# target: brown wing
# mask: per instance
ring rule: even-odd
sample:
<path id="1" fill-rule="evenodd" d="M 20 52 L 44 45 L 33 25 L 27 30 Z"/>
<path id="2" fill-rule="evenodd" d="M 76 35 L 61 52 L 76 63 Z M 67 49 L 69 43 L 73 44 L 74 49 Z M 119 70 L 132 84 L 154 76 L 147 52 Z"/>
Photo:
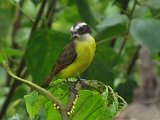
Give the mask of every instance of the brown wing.
<path id="1" fill-rule="evenodd" d="M 69 65 L 76 59 L 77 55 L 77 54 L 74 47 L 74 43 L 71 43 L 69 44 L 64 48 L 56 62 L 54 66 L 53 67 L 52 73 L 53 75 L 54 76 L 62 70 Z"/>
<path id="2" fill-rule="evenodd" d="M 56 62 L 54 66 L 53 65 L 53 69 L 50 75 L 46 77 L 46 78 L 41 85 L 41 87 L 45 88 L 45 87 L 49 86 L 48 85 L 57 73 L 58 73 L 73 62 L 76 58 L 77 56 L 76 51 L 75 53 L 74 43 L 71 43 L 69 44 L 64 48 Z"/>

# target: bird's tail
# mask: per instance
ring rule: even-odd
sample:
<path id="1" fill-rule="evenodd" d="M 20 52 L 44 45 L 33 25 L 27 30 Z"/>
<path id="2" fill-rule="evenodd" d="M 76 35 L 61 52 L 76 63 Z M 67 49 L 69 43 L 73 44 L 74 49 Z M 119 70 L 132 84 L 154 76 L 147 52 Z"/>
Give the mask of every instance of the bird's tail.
<path id="1" fill-rule="evenodd" d="M 49 86 L 49 84 L 52 80 L 54 78 L 54 74 L 51 73 L 51 74 L 47 76 L 44 80 L 41 85 L 41 87 L 45 88 Z"/>

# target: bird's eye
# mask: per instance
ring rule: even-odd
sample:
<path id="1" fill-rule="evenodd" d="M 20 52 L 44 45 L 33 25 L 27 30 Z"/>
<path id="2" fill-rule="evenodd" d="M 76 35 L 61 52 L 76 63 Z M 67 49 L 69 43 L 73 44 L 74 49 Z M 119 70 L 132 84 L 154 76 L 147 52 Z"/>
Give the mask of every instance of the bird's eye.
<path id="1" fill-rule="evenodd" d="M 79 30 L 77 31 L 82 32 L 85 30 L 82 26 L 80 29 L 79 27 Z"/>

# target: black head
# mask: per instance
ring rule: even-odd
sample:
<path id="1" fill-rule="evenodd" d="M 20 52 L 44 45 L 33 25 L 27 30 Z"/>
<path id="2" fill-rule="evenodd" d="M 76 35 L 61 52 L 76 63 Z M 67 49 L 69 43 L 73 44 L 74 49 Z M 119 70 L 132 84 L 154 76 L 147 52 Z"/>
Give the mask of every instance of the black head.
<path id="1" fill-rule="evenodd" d="M 77 23 L 71 27 L 71 33 L 74 34 L 82 35 L 87 33 L 91 33 L 91 30 L 87 24 L 83 22 L 79 22 Z"/>

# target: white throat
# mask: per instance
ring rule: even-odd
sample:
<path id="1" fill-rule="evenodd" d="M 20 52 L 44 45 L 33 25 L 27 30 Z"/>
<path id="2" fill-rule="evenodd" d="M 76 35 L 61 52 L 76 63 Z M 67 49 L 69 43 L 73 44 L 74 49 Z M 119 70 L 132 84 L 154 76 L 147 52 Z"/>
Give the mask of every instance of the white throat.
<path id="1" fill-rule="evenodd" d="M 80 35 L 80 39 L 85 40 L 90 40 L 88 39 L 92 36 L 88 33 L 84 33 L 86 34 Z"/>
<path id="2" fill-rule="evenodd" d="M 80 35 L 80 38 L 74 40 L 75 43 L 82 43 L 80 42 L 86 43 L 91 42 L 89 41 L 93 40 L 93 37 L 88 33 L 84 33 L 86 34 Z"/>

